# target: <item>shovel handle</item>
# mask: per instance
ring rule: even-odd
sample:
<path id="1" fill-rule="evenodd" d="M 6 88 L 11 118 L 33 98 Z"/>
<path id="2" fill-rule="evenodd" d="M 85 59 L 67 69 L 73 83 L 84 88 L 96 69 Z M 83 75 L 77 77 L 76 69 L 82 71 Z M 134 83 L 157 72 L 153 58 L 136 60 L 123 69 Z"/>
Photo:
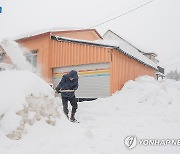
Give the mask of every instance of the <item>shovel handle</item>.
<path id="1" fill-rule="evenodd" d="M 74 92 L 76 90 L 59 90 L 59 92 Z"/>

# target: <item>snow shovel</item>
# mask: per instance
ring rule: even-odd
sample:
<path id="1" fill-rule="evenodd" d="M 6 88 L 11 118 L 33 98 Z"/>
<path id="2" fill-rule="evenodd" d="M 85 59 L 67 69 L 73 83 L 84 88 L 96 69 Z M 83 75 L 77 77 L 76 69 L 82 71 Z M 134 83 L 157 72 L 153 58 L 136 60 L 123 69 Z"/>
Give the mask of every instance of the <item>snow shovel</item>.
<path id="1" fill-rule="evenodd" d="M 59 90 L 58 92 L 62 93 L 65 92 L 74 92 L 76 90 Z"/>

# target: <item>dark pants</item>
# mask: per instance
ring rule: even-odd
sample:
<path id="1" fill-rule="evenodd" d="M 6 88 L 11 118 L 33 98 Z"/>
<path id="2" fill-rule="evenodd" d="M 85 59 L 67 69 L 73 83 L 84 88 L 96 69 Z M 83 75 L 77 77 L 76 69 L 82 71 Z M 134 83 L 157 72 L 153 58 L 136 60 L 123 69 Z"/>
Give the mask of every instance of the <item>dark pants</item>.
<path id="1" fill-rule="evenodd" d="M 68 108 L 68 102 L 69 100 L 72 107 L 72 114 L 75 114 L 76 112 L 77 107 L 78 109 L 77 101 L 75 97 L 76 96 L 72 97 L 62 97 L 63 109 L 64 113 L 67 114 L 69 113 Z"/>

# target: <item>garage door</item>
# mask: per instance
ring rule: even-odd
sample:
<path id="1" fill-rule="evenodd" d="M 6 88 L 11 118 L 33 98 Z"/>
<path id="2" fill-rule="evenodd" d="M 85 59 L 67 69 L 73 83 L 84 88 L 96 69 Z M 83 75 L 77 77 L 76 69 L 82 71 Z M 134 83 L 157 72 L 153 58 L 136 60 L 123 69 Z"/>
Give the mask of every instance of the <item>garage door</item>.
<path id="1" fill-rule="evenodd" d="M 76 70 L 78 72 L 79 80 L 79 87 L 77 91 L 76 92 L 76 97 L 79 98 L 97 98 L 110 96 L 110 67 L 109 63 L 99 63 L 97 64 L 91 64 L 83 65 L 71 66 L 65 67 L 53 68 L 53 83 L 55 87 L 56 87 L 59 82 L 64 74 L 65 74 L 72 70 Z"/>

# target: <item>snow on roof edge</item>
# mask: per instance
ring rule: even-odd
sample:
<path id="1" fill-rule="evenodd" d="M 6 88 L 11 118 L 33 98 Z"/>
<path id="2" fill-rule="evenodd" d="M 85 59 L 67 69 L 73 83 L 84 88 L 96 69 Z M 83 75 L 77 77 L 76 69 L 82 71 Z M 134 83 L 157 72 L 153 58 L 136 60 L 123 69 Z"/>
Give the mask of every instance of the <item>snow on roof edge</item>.
<path id="1" fill-rule="evenodd" d="M 129 54 L 123 50 L 118 47 L 118 50 L 122 50 L 120 51 L 123 52 L 132 58 L 144 64 L 153 68 L 157 70 L 157 66 L 153 61 L 151 62 L 152 61 L 143 55 L 141 56 L 144 56 L 151 64 L 148 64 L 148 62 L 144 62 L 144 61 L 139 59 L 136 57 Z M 149 60 L 150 60 L 151 61 L 149 61 Z"/>
<path id="2" fill-rule="evenodd" d="M 75 30 L 79 30 L 83 28 L 67 27 L 69 28 L 65 27 L 67 28 L 59 27 L 55 27 L 53 28 L 47 28 L 39 30 L 31 31 L 32 32 L 22 34 L 18 36 L 13 37 L 12 39 L 14 40 L 18 40 L 28 38 L 42 34 L 50 32 L 62 31 Z"/>
<path id="3" fill-rule="evenodd" d="M 113 30 L 113 31 L 109 29 L 103 34 L 103 39 L 104 37 L 104 36 L 107 32 L 111 32 L 112 33 L 123 40 L 127 43 L 129 44 L 137 50 L 143 53 L 147 54 L 151 54 L 151 53 L 156 55 L 157 56 L 159 55 L 154 51 L 148 52 L 144 51 L 143 47 L 141 45 L 141 48 L 139 44 L 138 46 L 135 42 L 130 41 L 129 39 L 124 36 L 121 36 L 118 32 Z"/>
<path id="4" fill-rule="evenodd" d="M 157 65 L 151 60 L 146 57 L 142 54 L 140 53 L 136 53 L 140 55 L 138 56 L 136 56 L 131 54 L 126 51 L 122 50 L 120 46 L 108 43 L 103 40 L 90 41 L 77 39 L 70 38 L 57 36 L 58 35 L 52 35 L 51 38 L 54 37 L 56 37 L 54 38 L 58 41 L 73 41 L 77 43 L 88 43 L 92 45 L 100 45 L 102 46 L 114 48 L 118 50 L 124 54 L 138 61 L 143 64 L 153 68 L 157 70 Z"/>

